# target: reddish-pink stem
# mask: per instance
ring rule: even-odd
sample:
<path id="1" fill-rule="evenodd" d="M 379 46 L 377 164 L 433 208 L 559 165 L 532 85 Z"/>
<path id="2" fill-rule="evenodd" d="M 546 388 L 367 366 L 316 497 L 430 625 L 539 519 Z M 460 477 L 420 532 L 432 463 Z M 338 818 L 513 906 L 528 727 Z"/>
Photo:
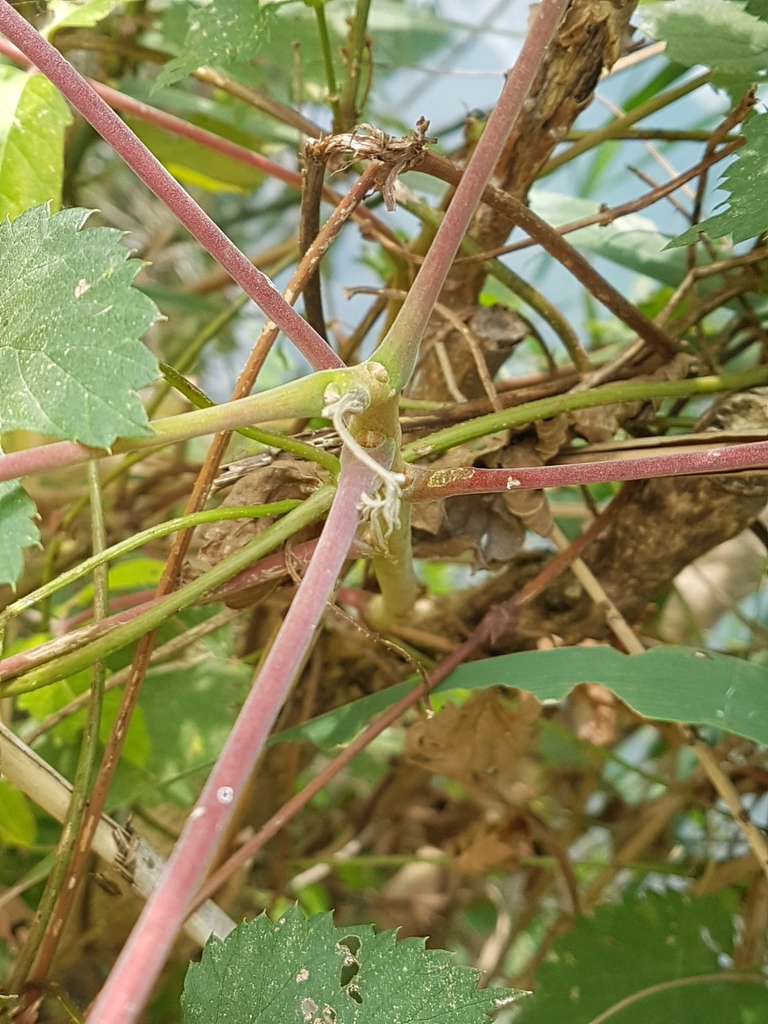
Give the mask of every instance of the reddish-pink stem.
<path id="1" fill-rule="evenodd" d="M 85 80 L 110 107 L 123 111 L 144 121 L 196 142 L 241 162 L 257 168 L 270 176 L 296 188 L 301 189 L 301 175 L 272 161 L 260 154 L 157 108 L 133 98 L 93 79 Z M 14 45 L 0 38 L 0 53 L 18 63 L 30 68 L 35 66 L 31 60 Z"/>
<path id="2" fill-rule="evenodd" d="M 511 470 L 473 468 L 431 471 L 425 467 L 413 467 L 415 480 L 408 488 L 405 496 L 412 501 L 422 501 L 459 495 L 488 493 L 646 479 L 669 476 L 708 474 L 768 467 L 768 440 L 667 455 L 639 457 L 569 465 L 522 468 Z"/>
<path id="3" fill-rule="evenodd" d="M 241 795 L 288 690 L 303 661 L 355 535 L 358 522 L 357 502 L 373 481 L 373 472 L 345 451 L 336 495 L 315 553 L 280 630 L 220 756 L 176 844 L 159 885 L 147 903 L 108 980 L 94 1004 L 88 1018 L 90 1024 L 133 1024 L 146 1002 L 235 807 Z"/>
<path id="4" fill-rule="evenodd" d="M 208 216 L 79 73 L 5 0 L 0 0 L 0 29 L 36 67 L 45 74 L 168 208 L 253 300 L 285 333 L 315 369 L 333 369 L 344 364 L 312 327 L 289 305 L 269 280 L 254 267 L 247 258 Z"/>
<path id="5" fill-rule="evenodd" d="M 503 90 L 469 162 L 428 252 L 391 330 L 375 355 L 386 365 L 396 366 L 401 386 L 407 382 L 415 364 L 420 340 L 472 216 L 488 183 L 512 128 L 523 106 L 541 63 L 543 55 L 559 24 L 569 0 L 542 0 L 515 64 L 508 74 Z"/>

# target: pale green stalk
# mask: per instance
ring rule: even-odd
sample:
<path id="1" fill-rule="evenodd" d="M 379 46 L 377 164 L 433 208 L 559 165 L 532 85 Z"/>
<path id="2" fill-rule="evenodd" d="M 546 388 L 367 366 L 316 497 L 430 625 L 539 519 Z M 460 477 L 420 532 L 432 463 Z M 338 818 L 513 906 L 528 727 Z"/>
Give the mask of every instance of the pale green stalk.
<path id="1" fill-rule="evenodd" d="M 340 467 L 338 458 L 330 453 L 293 437 L 260 428 L 241 427 L 236 433 L 265 445 L 283 450 L 320 465 L 334 476 L 338 475 Z M 211 408 L 217 404 L 192 382 L 172 366 L 161 362 L 160 367 L 168 383 L 183 395 L 198 408 Z"/>
<path id="2" fill-rule="evenodd" d="M 589 391 L 550 397 L 476 418 L 434 433 L 404 446 L 402 454 L 406 462 L 413 462 L 423 457 L 436 454 L 480 437 L 502 430 L 554 417 L 562 413 L 583 409 L 627 402 L 669 398 L 682 398 L 759 386 L 768 383 L 768 366 L 763 365 L 744 371 L 679 381 L 648 381 L 605 386 Z"/>
<path id="3" fill-rule="evenodd" d="M 71 569 L 64 572 L 51 581 L 7 606 L 0 615 L 0 629 L 4 628 L 7 621 L 38 602 L 47 598 L 60 589 L 71 584 L 101 566 L 144 545 L 181 530 L 212 522 L 283 515 L 298 507 L 302 502 L 296 498 L 268 504 L 210 509 L 182 516 L 151 527 L 110 547 L 105 548 Z"/>
<path id="4" fill-rule="evenodd" d="M 183 608 L 188 607 L 263 557 L 302 528 L 323 515 L 331 505 L 336 488 L 329 484 L 319 489 L 298 507 L 254 538 L 246 545 L 191 582 L 180 588 L 128 622 L 122 624 L 76 651 L 53 659 L 47 664 L 31 670 L 0 689 L 1 696 L 11 696 L 37 689 L 81 671 L 100 659 L 104 658 L 156 628 Z"/>

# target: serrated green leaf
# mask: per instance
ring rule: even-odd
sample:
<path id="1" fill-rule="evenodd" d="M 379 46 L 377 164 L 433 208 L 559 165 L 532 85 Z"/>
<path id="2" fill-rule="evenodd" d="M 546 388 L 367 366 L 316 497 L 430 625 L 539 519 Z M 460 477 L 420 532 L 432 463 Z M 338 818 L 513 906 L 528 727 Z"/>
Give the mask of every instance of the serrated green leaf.
<path id="1" fill-rule="evenodd" d="M 541 700 L 563 700 L 577 684 L 584 682 L 602 683 L 642 715 L 650 719 L 713 726 L 768 746 L 768 668 L 733 657 L 689 648 L 654 648 L 640 655 L 625 656 L 608 646 L 563 648 L 551 651 L 535 651 L 499 656 L 462 665 L 434 689 L 434 694 L 446 693 L 454 689 L 477 690 L 499 685 L 531 691 Z M 273 743 L 305 738 L 326 749 L 350 741 L 375 715 L 386 709 L 412 689 L 413 683 L 404 683 L 361 699 L 273 737 Z"/>
<path id="2" fill-rule="evenodd" d="M 3 779 L 0 783 L 0 837 L 4 843 L 12 846 L 27 847 L 34 845 L 37 835 L 36 821 L 26 798 L 13 784 Z"/>
<path id="3" fill-rule="evenodd" d="M 441 950 L 425 950 L 423 939 L 407 939 L 397 943 L 395 931 L 375 933 L 370 925 L 336 928 L 330 914 L 317 914 L 307 919 L 295 905 L 275 923 L 264 915 L 239 925 L 224 941 L 213 939 L 207 943 L 200 963 L 189 966 L 182 999 L 185 1024 L 214 1024 L 237 1020 L 238 1024 L 284 1024 L 285 1020 L 315 1024 L 408 1024 L 412 1022 L 449 1021 L 453 1024 L 480 1024 L 492 1010 L 516 995 L 509 989 L 476 989 L 480 971 L 455 965 L 453 955 Z"/>
<path id="4" fill-rule="evenodd" d="M 719 187 L 730 192 L 729 208 L 690 228 L 683 234 L 669 243 L 669 249 L 694 243 L 702 231 L 713 237 L 720 237 L 727 234 L 731 235 L 736 243 L 755 237 L 768 229 L 768 206 L 766 202 L 766 191 L 768 187 L 768 114 L 759 114 L 752 117 L 745 123 L 743 131 L 747 143 L 737 152 L 735 161 L 730 164 L 723 174 Z"/>
<path id="5" fill-rule="evenodd" d="M 728 89 L 735 101 L 739 99 L 753 83 L 764 81 L 768 70 L 768 26 L 745 11 L 743 4 L 730 0 L 672 0 L 644 10 L 644 27 L 657 39 L 667 41 L 666 56 L 671 60 L 688 66 L 703 65 L 716 70 L 714 83 Z"/>
<path id="6" fill-rule="evenodd" d="M 159 315 L 153 301 L 130 285 L 141 266 L 119 242 L 121 234 L 111 228 L 81 229 L 90 212 L 72 208 L 51 216 L 45 207 L 33 207 L 14 220 L 0 225 L 0 279 L 5 283 L 0 296 L 0 430 L 25 429 L 106 449 L 120 436 L 144 436 L 150 433 L 145 412 L 135 389 L 148 385 L 160 375 L 156 360 L 139 339 Z"/>
<path id="7" fill-rule="evenodd" d="M 48 4 L 48 11 L 52 17 L 45 27 L 44 34 L 49 40 L 60 28 L 92 27 L 109 15 L 119 4 L 132 0 L 88 0 L 84 3 L 75 3 L 68 0 L 52 0 Z"/>
<path id="8" fill-rule="evenodd" d="M 742 0 L 733 0 L 733 2 L 738 2 L 739 6 L 743 6 L 746 13 L 762 20 L 768 20 L 768 0 L 748 0 L 745 7 Z"/>
<path id="9" fill-rule="evenodd" d="M 57 210 L 61 199 L 65 129 L 73 121 L 69 108 L 53 84 L 42 75 L 34 74 L 4 65 L 0 70 L 0 221 L 8 217 L 12 220 L 29 207 L 49 202 Z"/>
<path id="10" fill-rule="evenodd" d="M 262 41 L 270 14 L 269 7 L 258 0 L 212 0 L 204 5 L 193 2 L 187 3 L 187 33 L 180 54 L 162 68 L 154 84 L 155 90 L 175 82 L 203 65 L 227 66 L 235 62 L 249 60 L 257 51 Z"/>
<path id="11" fill-rule="evenodd" d="M 33 545 L 40 546 L 40 533 L 33 520 L 37 517 L 37 511 L 34 503 L 20 484 L 14 481 L 0 483 L 0 584 L 15 585 L 23 569 L 23 549 Z"/>
<path id="12" fill-rule="evenodd" d="M 157 127 L 130 117 L 127 121 L 129 126 L 169 171 L 182 183 L 195 185 L 211 192 L 230 192 L 238 194 L 248 194 L 263 182 L 265 175 L 256 168 L 241 162 L 191 140 L 182 138 Z"/>
<path id="13" fill-rule="evenodd" d="M 591 917 L 578 916 L 575 928 L 554 942 L 549 958 L 536 974 L 537 988 L 532 998 L 521 1004 L 520 1024 L 551 1024 L 562 1021 L 571 1024 L 587 1024 L 624 999 L 653 986 L 699 976 L 720 975 L 724 980 L 669 987 L 640 999 L 611 1015 L 612 1024 L 699 1024 L 703 1021 L 716 1021 L 720 1024 L 756 1024 L 768 1015 L 768 990 L 757 971 L 754 984 L 731 984 L 718 964 L 718 955 L 730 956 L 733 948 L 733 908 L 729 893 L 699 899 L 670 892 L 666 895 L 627 896 L 622 906 L 599 906 Z"/>

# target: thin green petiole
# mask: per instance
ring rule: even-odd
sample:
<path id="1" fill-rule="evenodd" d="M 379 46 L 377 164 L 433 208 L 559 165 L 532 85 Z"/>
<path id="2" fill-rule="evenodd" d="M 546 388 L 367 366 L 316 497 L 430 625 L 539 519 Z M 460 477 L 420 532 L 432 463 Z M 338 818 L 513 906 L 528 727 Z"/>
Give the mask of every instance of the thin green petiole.
<path id="1" fill-rule="evenodd" d="M 27 595 L 8 605 L 0 615 L 0 627 L 4 626 L 8 620 L 86 575 L 101 565 L 114 560 L 146 544 L 181 530 L 212 522 L 283 515 L 298 507 L 302 502 L 293 498 L 269 504 L 226 508 L 210 509 L 172 519 L 141 532 L 119 543 L 101 551 Z"/>
<path id="2" fill-rule="evenodd" d="M 550 397 L 476 418 L 440 431 L 404 446 L 402 455 L 406 462 L 413 462 L 423 457 L 441 452 L 497 431 L 551 418 L 565 412 L 631 401 L 643 401 L 664 398 L 683 398 L 759 386 L 768 383 L 768 366 L 763 365 L 744 371 L 679 381 L 650 381 L 605 386 L 593 390 Z"/>
<path id="3" fill-rule="evenodd" d="M 289 436 L 255 427 L 243 427 L 236 431 L 241 435 L 268 446 L 281 449 L 318 464 L 336 477 L 340 469 L 340 464 L 337 457 L 328 452 Z M 167 382 L 184 396 L 198 408 L 211 408 L 216 404 L 205 393 L 173 367 L 161 362 L 160 367 Z"/>

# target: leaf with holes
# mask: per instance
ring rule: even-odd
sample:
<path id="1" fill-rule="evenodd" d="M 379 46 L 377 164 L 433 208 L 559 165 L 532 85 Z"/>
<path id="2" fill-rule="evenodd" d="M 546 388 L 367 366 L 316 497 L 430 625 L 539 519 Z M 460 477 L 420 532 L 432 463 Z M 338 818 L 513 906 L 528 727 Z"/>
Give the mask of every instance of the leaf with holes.
<path id="1" fill-rule="evenodd" d="M 7 66 L 0 68 L 0 221 L 7 217 L 12 220 L 29 207 L 49 202 L 57 209 L 60 202 L 62 185 L 65 129 L 73 121 L 68 106 L 52 83 L 43 76 Z"/>
<path id="2" fill-rule="evenodd" d="M 716 238 L 730 233 L 736 243 L 755 237 L 768 229 L 768 209 L 765 202 L 766 189 L 768 189 L 768 114 L 758 114 L 747 120 L 743 130 L 747 143 L 738 151 L 736 160 L 724 171 L 720 187 L 730 192 L 729 208 L 694 226 L 670 243 L 669 247 L 677 247 L 694 243 L 702 231 Z"/>
<path id="3" fill-rule="evenodd" d="M 180 54 L 163 67 L 156 79 L 153 91 L 173 83 L 204 65 L 226 66 L 244 60 L 249 60 L 260 46 L 270 14 L 269 5 L 263 5 L 257 0 L 212 0 L 204 6 L 193 2 L 187 4 L 187 33 Z"/>
<path id="4" fill-rule="evenodd" d="M 23 549 L 33 545 L 40 545 L 40 533 L 33 520 L 37 514 L 35 504 L 20 485 L 14 481 L 0 483 L 0 584 L 15 585 L 23 569 Z"/>
<path id="5" fill-rule="evenodd" d="M 239 925 L 225 940 L 211 939 L 206 946 L 200 963 L 189 966 L 182 999 L 185 1024 L 211 1024 L 236 1021 L 240 1024 L 284 1024 L 285 1020 L 309 1024 L 398 1024 L 444 1020 L 457 1024 L 482 1024 L 488 1013 L 512 1001 L 519 993 L 506 989 L 476 989 L 480 971 L 456 965 L 450 952 L 424 949 L 424 939 L 406 939 L 397 943 L 394 930 L 377 934 L 370 925 L 336 928 L 330 914 L 317 914 L 307 918 L 294 906 L 275 923 L 264 915 Z"/>
<path id="6" fill-rule="evenodd" d="M 109 228 L 81 231 L 90 211 L 72 208 L 52 216 L 44 206 L 27 210 L 12 223 L 0 224 L 0 279 L 5 282 L 0 299 L 0 430 L 23 429 L 107 449 L 117 437 L 149 435 L 146 415 L 136 390 L 151 383 L 159 374 L 155 358 L 139 339 L 159 315 L 154 303 L 131 285 L 142 263 L 128 259 L 129 252 L 120 242 L 121 233 Z"/>

